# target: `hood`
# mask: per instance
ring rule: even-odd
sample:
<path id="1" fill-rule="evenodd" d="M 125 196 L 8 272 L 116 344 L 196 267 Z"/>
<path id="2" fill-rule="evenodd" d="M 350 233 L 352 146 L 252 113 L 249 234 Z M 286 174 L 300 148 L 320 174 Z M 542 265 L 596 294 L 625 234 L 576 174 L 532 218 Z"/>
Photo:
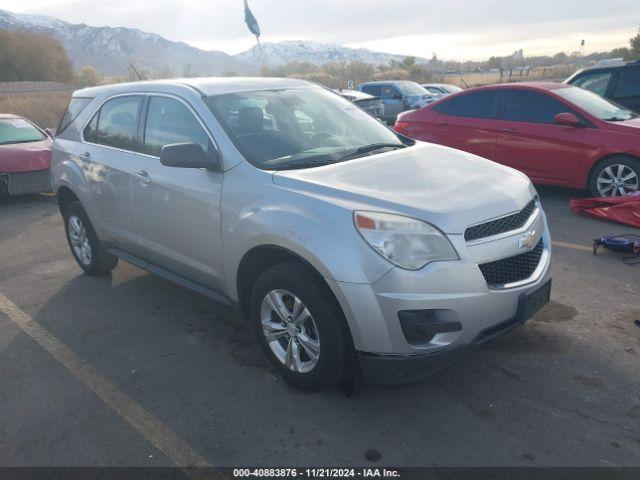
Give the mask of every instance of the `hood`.
<path id="1" fill-rule="evenodd" d="M 370 210 L 392 212 L 428 221 L 447 233 L 460 235 L 468 226 L 522 209 L 536 193 L 527 176 L 512 169 L 464 152 L 433 144 L 418 142 L 415 146 L 326 166 L 306 169 L 274 172 L 273 179 L 275 184 L 285 188 L 324 198 L 353 210 Z"/>
<path id="2" fill-rule="evenodd" d="M 413 106 L 420 107 L 430 103 L 434 101 L 435 97 L 430 94 L 424 94 L 420 95 L 409 95 L 405 97 L 408 105 Z"/>
<path id="3" fill-rule="evenodd" d="M 640 134 L 640 116 L 632 119 L 618 122 L 607 122 L 607 129 L 612 131 L 616 131 L 624 133 L 636 134 Z"/>
<path id="4" fill-rule="evenodd" d="M 0 173 L 12 173 L 41 170 L 50 167 L 51 150 L 52 142 L 50 138 L 41 141 L 16 144 L 12 144 L 0 145 Z"/>

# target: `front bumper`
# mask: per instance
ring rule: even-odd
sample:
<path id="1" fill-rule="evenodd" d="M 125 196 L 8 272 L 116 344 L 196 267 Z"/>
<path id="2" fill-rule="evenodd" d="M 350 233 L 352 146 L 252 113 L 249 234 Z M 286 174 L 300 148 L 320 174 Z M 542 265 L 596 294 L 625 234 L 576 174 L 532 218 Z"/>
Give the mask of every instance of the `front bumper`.
<path id="1" fill-rule="evenodd" d="M 463 358 L 478 346 L 517 327 L 527 321 L 531 317 L 525 312 L 518 310 L 515 317 L 481 331 L 473 341 L 465 345 L 439 351 L 414 355 L 381 355 L 358 353 L 360 369 L 364 380 L 368 383 L 378 385 L 399 385 L 413 382 L 431 375 Z M 552 279 L 548 279 L 540 288 L 547 292 L 543 298 L 538 299 L 538 305 L 535 306 L 536 310 L 548 302 Z M 523 301 L 527 294 L 522 293 L 519 298 Z"/>
<path id="2" fill-rule="evenodd" d="M 494 237 L 491 241 L 467 242 L 462 235 L 448 235 L 461 259 L 454 262 L 435 262 L 418 271 L 410 271 L 394 268 L 373 284 L 329 282 L 345 313 L 359 358 L 364 379 L 372 383 L 393 384 L 410 382 L 429 375 L 463 356 L 477 345 L 526 321 L 518 311 L 521 298 L 539 290 L 550 279 L 549 272 L 551 253 L 551 244 L 545 217 L 541 210 L 539 218 L 526 226 L 526 232 L 520 231 Z M 532 231 L 536 231 L 535 243 L 540 238 L 544 247 L 543 255 L 532 276 L 523 281 L 499 287 L 489 286 L 478 264 L 516 255 L 522 247 L 520 241 L 523 235 Z M 437 334 L 423 343 L 409 342 L 401 326 L 398 313 L 403 311 L 427 311 L 440 323 L 459 325 L 460 328 Z"/>

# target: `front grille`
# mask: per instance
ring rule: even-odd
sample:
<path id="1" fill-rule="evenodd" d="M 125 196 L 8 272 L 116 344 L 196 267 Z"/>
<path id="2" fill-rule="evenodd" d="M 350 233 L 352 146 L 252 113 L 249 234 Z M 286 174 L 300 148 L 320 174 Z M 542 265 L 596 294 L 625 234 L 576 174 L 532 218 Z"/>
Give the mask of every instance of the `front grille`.
<path id="1" fill-rule="evenodd" d="M 536 203 L 534 199 L 525 206 L 520 212 L 504 217 L 471 227 L 466 229 L 464 235 L 466 241 L 471 241 L 518 229 L 525 224 L 535 209 Z"/>
<path id="2" fill-rule="evenodd" d="M 541 238 L 537 245 L 533 249 L 528 252 L 511 257 L 479 265 L 479 267 L 487 283 L 491 287 L 499 287 L 506 284 L 522 281 L 531 277 L 539 264 L 543 253 L 543 239 Z"/>

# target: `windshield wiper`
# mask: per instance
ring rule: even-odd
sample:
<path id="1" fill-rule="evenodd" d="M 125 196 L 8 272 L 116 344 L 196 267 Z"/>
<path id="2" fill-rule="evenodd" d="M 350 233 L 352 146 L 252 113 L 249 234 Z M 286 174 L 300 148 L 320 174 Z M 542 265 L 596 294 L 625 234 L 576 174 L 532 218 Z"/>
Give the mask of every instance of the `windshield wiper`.
<path id="1" fill-rule="evenodd" d="M 605 121 L 616 122 L 625 121 L 634 118 L 634 116 L 631 116 L 627 118 L 616 117 L 612 117 L 604 119 Z"/>
<path id="2" fill-rule="evenodd" d="M 317 167 L 327 165 L 335 162 L 326 159 L 324 160 L 311 160 L 301 161 L 299 160 L 268 168 L 279 171 L 282 170 L 292 170 L 313 167 Z"/>
<path id="3" fill-rule="evenodd" d="M 376 143 L 363 146 L 339 158 L 338 161 L 346 160 L 352 158 L 356 157 L 360 155 L 378 150 L 385 148 L 393 148 L 397 149 L 402 148 L 406 148 L 406 145 L 398 143 Z"/>

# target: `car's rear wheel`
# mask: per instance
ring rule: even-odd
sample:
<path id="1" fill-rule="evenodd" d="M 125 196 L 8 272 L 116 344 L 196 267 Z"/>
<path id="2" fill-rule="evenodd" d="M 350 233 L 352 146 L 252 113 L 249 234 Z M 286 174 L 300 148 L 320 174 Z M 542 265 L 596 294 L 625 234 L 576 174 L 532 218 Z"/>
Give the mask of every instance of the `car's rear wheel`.
<path id="1" fill-rule="evenodd" d="M 350 343 L 348 330 L 344 319 L 328 287 L 304 265 L 293 262 L 286 262 L 270 268 L 257 279 L 251 295 L 251 316 L 260 344 L 274 366 L 288 382 L 299 388 L 309 390 L 319 390 L 346 378 L 349 373 Z"/>
<path id="2" fill-rule="evenodd" d="M 67 239 L 72 253 L 79 266 L 88 274 L 94 276 L 105 275 L 115 268 L 118 262 L 118 258 L 112 254 L 108 253 L 98 238 L 92 225 L 86 213 L 79 202 L 75 201 L 65 206 L 63 210 L 63 214 Z"/>
<path id="3" fill-rule="evenodd" d="M 595 167 L 590 177 L 589 184 L 590 193 L 594 196 L 601 197 L 611 197 L 628 195 L 637 191 L 640 189 L 640 161 L 632 157 L 624 156 L 615 156 L 601 162 Z"/>

